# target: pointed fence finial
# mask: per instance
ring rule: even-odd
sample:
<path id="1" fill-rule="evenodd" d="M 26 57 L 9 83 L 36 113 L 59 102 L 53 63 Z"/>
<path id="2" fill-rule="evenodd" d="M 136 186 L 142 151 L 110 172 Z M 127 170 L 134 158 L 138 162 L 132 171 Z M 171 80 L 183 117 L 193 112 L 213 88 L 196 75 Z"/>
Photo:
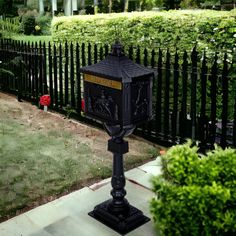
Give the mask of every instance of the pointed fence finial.
<path id="1" fill-rule="evenodd" d="M 112 49 L 112 53 L 111 54 L 115 56 L 119 56 L 123 55 L 123 47 L 119 41 L 118 40 L 114 43 L 116 44 L 113 44 Z"/>

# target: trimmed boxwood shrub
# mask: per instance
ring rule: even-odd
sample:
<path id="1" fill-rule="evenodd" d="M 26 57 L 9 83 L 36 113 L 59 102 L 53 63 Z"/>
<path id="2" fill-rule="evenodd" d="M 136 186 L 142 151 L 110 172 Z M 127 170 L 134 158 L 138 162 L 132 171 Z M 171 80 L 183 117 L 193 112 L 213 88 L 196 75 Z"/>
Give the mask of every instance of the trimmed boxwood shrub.
<path id="1" fill-rule="evenodd" d="M 22 20 L 22 25 L 23 33 L 27 35 L 33 34 L 35 30 L 36 21 L 35 19 L 35 15 L 34 15 L 30 13 L 25 13 L 27 14 L 23 15 Z"/>
<path id="2" fill-rule="evenodd" d="M 127 13 L 105 14 L 65 17 L 54 17 L 52 24 L 52 35 L 55 42 L 71 41 L 80 43 L 84 42 L 99 43 L 103 44 L 105 43 L 112 44 L 117 38 L 121 40 L 124 45 L 138 45 L 149 48 L 154 47 L 168 48 L 191 49 L 196 45 L 201 49 L 206 49 L 214 51 L 222 50 L 232 52 L 236 47 L 236 10 L 228 11 L 196 10 L 187 10 L 183 11 L 153 12 L 139 12 Z"/>
<path id="3" fill-rule="evenodd" d="M 162 157 L 163 175 L 158 177 L 153 177 L 153 188 L 156 194 L 156 198 L 152 199 L 151 204 L 151 211 L 155 223 L 160 234 L 166 236 L 171 235 L 180 236 L 206 236 L 217 235 L 221 236 L 226 235 L 236 235 L 236 150 L 230 148 L 223 150 L 217 147 L 215 150 L 210 152 L 205 155 L 199 155 L 197 147 L 191 147 L 191 143 L 174 146 Z"/>

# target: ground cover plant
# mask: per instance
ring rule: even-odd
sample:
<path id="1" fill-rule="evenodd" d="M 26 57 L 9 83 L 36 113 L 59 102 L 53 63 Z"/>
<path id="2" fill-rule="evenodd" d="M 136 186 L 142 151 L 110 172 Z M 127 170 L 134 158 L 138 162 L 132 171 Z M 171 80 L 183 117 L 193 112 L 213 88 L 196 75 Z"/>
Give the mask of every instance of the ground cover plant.
<path id="1" fill-rule="evenodd" d="M 32 35 L 27 35 L 15 34 L 11 36 L 11 39 L 19 41 L 21 41 L 29 43 L 37 43 L 35 42 L 39 43 L 40 41 L 42 42 L 49 43 L 51 40 L 51 36 L 49 35 L 36 35 L 38 36 Z"/>
<path id="2" fill-rule="evenodd" d="M 156 225 L 161 235 L 179 235 L 184 236 L 191 235 L 195 236 L 204 235 L 235 235 L 236 231 L 236 150 L 230 148 L 223 150 L 217 147 L 215 150 L 209 152 L 205 155 L 199 156 L 197 147 L 191 147 L 190 141 L 189 143 L 172 147 L 168 151 L 162 158 L 163 172 L 162 176 L 153 178 L 153 187 L 157 197 L 151 201 L 151 211 Z"/>
<path id="3" fill-rule="evenodd" d="M 21 212 L 56 198 L 71 191 L 91 184 L 104 178 L 111 176 L 112 164 L 112 154 L 107 151 L 107 141 L 109 137 L 105 132 L 74 122 L 59 115 L 44 112 L 36 107 L 24 102 L 19 103 L 16 98 L 0 93 L 0 202 L 0 221 L 4 220 Z M 153 158 L 157 153 L 158 149 L 152 145 L 146 143 L 137 139 L 130 140 L 130 151 L 125 157 L 125 168 L 126 170 Z"/>
<path id="4" fill-rule="evenodd" d="M 20 30 L 20 25 L 19 18 L 17 17 L 13 18 L 9 18 L 2 20 L 4 19 L 0 19 L 0 36 L 3 37 L 7 38 L 11 36 L 13 34 L 19 34 Z"/>
<path id="5" fill-rule="evenodd" d="M 105 14 L 100 14 L 93 16 L 89 16 L 57 17 L 53 19 L 52 26 L 52 35 L 55 42 L 71 41 L 80 43 L 84 42 L 99 43 L 103 44 L 105 43 L 112 44 L 118 38 L 125 46 L 136 45 L 148 48 L 167 48 L 185 50 L 191 50 L 195 45 L 199 48 L 214 51 L 223 51 L 234 52 L 236 45 L 236 10 L 228 11 L 194 10 L 187 10 L 185 11 L 151 12 L 137 12 L 127 13 Z"/>

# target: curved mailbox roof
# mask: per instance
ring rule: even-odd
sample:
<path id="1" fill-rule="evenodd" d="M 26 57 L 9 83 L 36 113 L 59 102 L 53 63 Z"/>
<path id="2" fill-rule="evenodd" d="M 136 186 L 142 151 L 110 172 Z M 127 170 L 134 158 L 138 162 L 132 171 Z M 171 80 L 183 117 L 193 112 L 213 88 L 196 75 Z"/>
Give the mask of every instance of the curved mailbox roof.
<path id="1" fill-rule="evenodd" d="M 113 52 L 110 54 L 103 60 L 95 64 L 81 68 L 80 71 L 83 73 L 99 76 L 101 77 L 113 79 L 119 81 L 125 82 L 129 82 L 133 79 L 135 79 L 147 77 L 154 75 L 154 71 L 136 63 L 135 63 L 127 57 L 121 52 L 121 45 L 116 43 L 113 47 Z"/>

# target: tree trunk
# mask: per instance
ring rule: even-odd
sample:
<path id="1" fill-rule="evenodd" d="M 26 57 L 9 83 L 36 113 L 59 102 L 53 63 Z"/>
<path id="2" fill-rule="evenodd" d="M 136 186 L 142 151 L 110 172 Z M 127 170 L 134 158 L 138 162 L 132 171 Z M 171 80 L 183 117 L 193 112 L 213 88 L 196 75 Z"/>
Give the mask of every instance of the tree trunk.
<path id="1" fill-rule="evenodd" d="M 39 0 L 39 11 L 40 15 L 43 15 L 44 13 L 44 1 L 43 0 Z"/>
<path id="2" fill-rule="evenodd" d="M 57 11 L 57 0 L 52 0 L 52 13 L 54 16 L 54 12 Z"/>
<path id="3" fill-rule="evenodd" d="M 72 0 L 71 5 L 72 3 L 72 14 L 73 16 L 75 11 L 76 13 L 78 10 L 78 4 L 77 0 L 72 1 L 74 0 Z"/>
<path id="4" fill-rule="evenodd" d="M 129 2 L 129 0 L 124 0 L 124 12 L 128 12 Z"/>
<path id="5" fill-rule="evenodd" d="M 112 11 L 112 0 L 109 0 L 109 3 L 108 8 L 110 14 Z"/>
<path id="6" fill-rule="evenodd" d="M 71 12 L 72 9 L 71 4 L 71 0 L 65 0 L 64 3 L 64 10 L 65 16 L 69 16 L 72 15 L 72 10 Z"/>
<path id="7" fill-rule="evenodd" d="M 82 9 L 85 9 L 85 0 L 81 0 L 81 5 Z"/>
<path id="8" fill-rule="evenodd" d="M 94 0 L 94 14 L 97 14 L 98 12 L 98 0 Z"/>

